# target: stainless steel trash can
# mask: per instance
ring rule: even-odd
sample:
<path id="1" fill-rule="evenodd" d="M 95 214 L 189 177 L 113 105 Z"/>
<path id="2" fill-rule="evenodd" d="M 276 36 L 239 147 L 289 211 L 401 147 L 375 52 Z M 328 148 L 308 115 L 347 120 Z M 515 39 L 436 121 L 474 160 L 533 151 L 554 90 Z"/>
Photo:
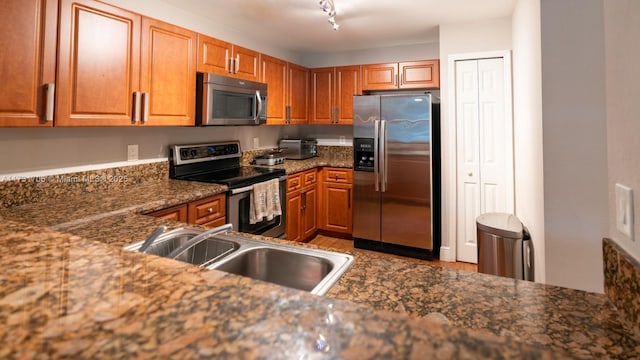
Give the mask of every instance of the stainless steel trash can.
<path id="1" fill-rule="evenodd" d="M 528 232 L 519 219 L 512 214 L 500 213 L 487 213 L 479 216 L 476 221 L 477 225 L 478 272 L 525 280 L 533 281 L 533 249 Z"/>

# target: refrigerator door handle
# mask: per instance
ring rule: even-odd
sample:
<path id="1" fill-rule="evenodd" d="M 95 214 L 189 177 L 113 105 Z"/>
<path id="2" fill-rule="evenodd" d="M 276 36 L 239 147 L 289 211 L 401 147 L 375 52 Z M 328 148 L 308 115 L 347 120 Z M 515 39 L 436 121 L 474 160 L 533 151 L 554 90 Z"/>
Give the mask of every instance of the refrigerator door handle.
<path id="1" fill-rule="evenodd" d="M 380 168 L 379 170 L 381 177 L 380 181 L 381 185 L 381 192 L 386 192 L 387 184 L 386 151 L 386 145 L 387 140 L 386 135 L 386 120 L 381 120 L 380 129 L 380 147 L 379 156 Z"/>
<path id="2" fill-rule="evenodd" d="M 378 153 L 379 145 L 379 130 L 380 120 L 374 120 L 374 157 L 375 155 L 374 162 L 374 169 L 375 187 L 375 191 L 378 192 L 381 190 L 379 185 L 380 181 L 379 170 L 379 151 Z"/>

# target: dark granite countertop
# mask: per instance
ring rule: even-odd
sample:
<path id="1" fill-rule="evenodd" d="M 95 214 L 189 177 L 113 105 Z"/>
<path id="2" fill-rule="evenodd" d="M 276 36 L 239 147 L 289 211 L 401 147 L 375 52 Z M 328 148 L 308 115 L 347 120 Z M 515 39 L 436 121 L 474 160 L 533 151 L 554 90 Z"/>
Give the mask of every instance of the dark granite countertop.
<path id="1" fill-rule="evenodd" d="M 93 358 L 166 357 L 185 358 L 207 357 L 240 358 L 425 358 L 635 358 L 640 351 L 640 342 L 620 320 L 619 315 L 604 295 L 426 265 L 407 260 L 389 258 L 368 251 L 354 250 L 355 263 L 325 297 L 319 296 L 216 271 L 208 271 L 183 263 L 123 250 L 122 246 L 142 240 L 156 227 L 163 224 L 173 228 L 186 225 L 140 214 L 226 191 L 223 186 L 168 180 L 117 191 L 100 192 L 0 210 L 0 243 L 6 251 L 0 261 L 0 319 L 5 325 L 0 331 L 0 358 L 46 358 L 50 357 Z M 339 162 L 318 163 L 319 158 L 286 163 L 289 174 L 318 166 L 341 167 Z M 268 241 L 290 243 L 269 237 Z"/>

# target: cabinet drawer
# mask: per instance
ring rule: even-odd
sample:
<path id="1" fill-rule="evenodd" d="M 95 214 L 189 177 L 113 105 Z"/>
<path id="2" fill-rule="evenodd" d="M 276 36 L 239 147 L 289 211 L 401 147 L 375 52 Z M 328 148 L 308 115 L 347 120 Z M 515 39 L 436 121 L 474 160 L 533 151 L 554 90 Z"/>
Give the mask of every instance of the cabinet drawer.
<path id="1" fill-rule="evenodd" d="M 194 224 L 202 225 L 221 218 L 224 219 L 226 214 L 226 196 L 223 194 L 189 203 L 188 208 L 188 222 Z"/>
<path id="2" fill-rule="evenodd" d="M 165 209 L 145 214 L 147 215 L 168 220 L 178 221 L 183 222 L 187 222 L 187 205 L 184 204 Z"/>
<path id="3" fill-rule="evenodd" d="M 302 174 L 300 173 L 295 173 L 297 174 L 290 175 L 288 176 L 287 181 L 287 192 L 295 191 L 300 189 L 302 186 Z"/>
<path id="4" fill-rule="evenodd" d="M 326 182 L 343 183 L 347 183 L 351 184 L 352 180 L 353 174 L 351 169 L 333 168 L 323 168 L 323 180 Z"/>
<path id="5" fill-rule="evenodd" d="M 305 171 L 303 174 L 303 186 L 314 185 L 317 181 L 317 172 L 316 168 L 311 170 Z"/>

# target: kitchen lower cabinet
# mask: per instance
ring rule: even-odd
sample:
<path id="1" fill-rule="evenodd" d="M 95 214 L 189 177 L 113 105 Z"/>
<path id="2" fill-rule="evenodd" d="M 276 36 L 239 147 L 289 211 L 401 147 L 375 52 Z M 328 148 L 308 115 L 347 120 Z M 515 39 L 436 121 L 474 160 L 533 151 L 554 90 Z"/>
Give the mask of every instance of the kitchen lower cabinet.
<path id="1" fill-rule="evenodd" d="M 287 181 L 287 193 L 286 197 L 287 201 L 286 215 L 287 227 L 287 239 L 293 241 L 306 241 L 315 235 L 317 231 L 317 169 L 312 169 L 306 171 L 293 174 L 288 176 Z"/>
<path id="2" fill-rule="evenodd" d="M 0 76 L 2 83 L 0 90 L 0 127 L 53 127 L 56 61 L 56 47 L 58 0 L 37 0 L 33 1 L 17 0 L 3 0 L 0 21 Z"/>
<path id="3" fill-rule="evenodd" d="M 187 216 L 187 204 L 184 204 L 176 206 L 156 211 L 151 213 L 147 213 L 147 215 L 168 220 L 183 222 L 187 222 L 188 217 Z"/>
<path id="4" fill-rule="evenodd" d="M 226 194 L 220 194 L 218 195 L 202 199 L 188 204 L 188 223 L 193 224 L 200 225 L 211 228 L 223 225 L 226 223 Z"/>
<path id="5" fill-rule="evenodd" d="M 348 234 L 352 234 L 352 195 L 353 172 L 351 169 L 335 168 L 322 168 L 320 176 L 320 193 L 319 204 L 320 212 L 318 217 L 319 223 L 318 227 L 323 230 Z"/>
<path id="6" fill-rule="evenodd" d="M 226 224 L 226 194 L 219 194 L 210 197 L 164 209 L 145 214 L 164 219 L 188 223 L 211 228 Z"/>

